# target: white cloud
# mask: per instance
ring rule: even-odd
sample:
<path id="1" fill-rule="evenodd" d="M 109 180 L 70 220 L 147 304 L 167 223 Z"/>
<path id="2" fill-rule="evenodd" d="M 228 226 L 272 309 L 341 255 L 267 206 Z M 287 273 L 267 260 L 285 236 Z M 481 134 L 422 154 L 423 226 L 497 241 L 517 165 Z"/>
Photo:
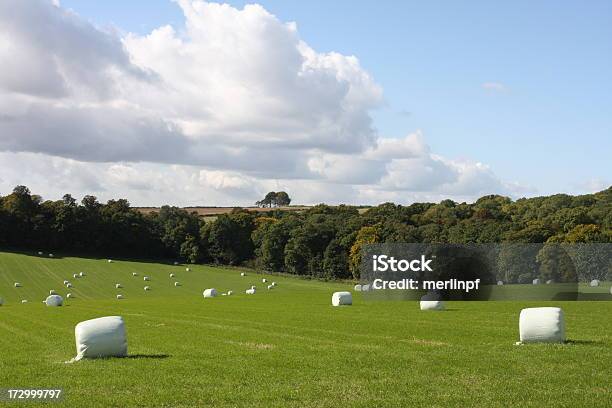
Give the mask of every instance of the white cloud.
<path id="1" fill-rule="evenodd" d="M 493 91 L 502 92 L 507 90 L 507 88 L 503 83 L 497 82 L 486 82 L 482 84 L 482 88 L 486 90 Z"/>
<path id="2" fill-rule="evenodd" d="M 425 197 L 475 197 L 479 194 L 510 191 L 484 163 L 448 160 L 431 152 L 420 131 L 396 140 L 379 136 L 369 113 L 382 104 L 382 89 L 361 66 L 356 56 L 317 52 L 300 37 L 296 23 L 284 23 L 257 4 L 238 9 L 227 5 L 186 0 L 177 1 L 185 16 L 185 28 L 160 27 L 145 36 L 102 31 L 75 14 L 45 0 L 0 2 L 0 113 L 0 158 L 3 171 L 0 182 L 1 194 L 18 184 L 25 184 L 48 197 L 58 197 L 65 192 L 98 194 L 103 199 L 123 196 L 138 204 L 193 204 L 250 205 L 268 190 L 288 190 L 298 203 L 330 202 L 375 203 L 390 198 L 403 202 Z M 501 90 L 503 85 L 489 82 L 482 87 Z"/>

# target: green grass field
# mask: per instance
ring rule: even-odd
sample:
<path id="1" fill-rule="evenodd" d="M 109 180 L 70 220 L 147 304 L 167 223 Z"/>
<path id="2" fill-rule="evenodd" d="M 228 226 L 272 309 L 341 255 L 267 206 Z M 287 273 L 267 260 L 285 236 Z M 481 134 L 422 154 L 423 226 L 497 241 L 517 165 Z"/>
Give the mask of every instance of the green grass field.
<path id="1" fill-rule="evenodd" d="M 350 289 L 351 285 L 256 274 L 240 277 L 239 270 L 196 266 L 186 273 L 185 266 L 78 258 L 48 258 L 0 252 L 0 295 L 6 302 L 0 309 L 0 388 L 64 388 L 65 400 L 47 405 L 77 407 L 209 407 L 283 407 L 287 406 L 308 407 L 611 407 L 612 395 L 612 302 L 449 302 L 445 312 L 420 312 L 417 302 L 366 302 L 356 293 L 352 307 L 333 308 L 330 304 L 332 291 Z M 130 357 L 65 363 L 75 356 L 74 327 L 78 322 L 107 315 L 122 315 L 126 321 Z M 518 339 L 518 315 L 522 307 L 549 305 L 564 308 L 569 344 L 559 345 L 513 345 Z M 68 299 L 64 308 L 50 308 L 41 303 L 51 288 L 65 296 L 64 278 L 72 282 L 75 299 Z M 201 292 L 208 287 L 234 291 L 235 295 L 204 299 Z M 268 292 L 260 281 L 264 276 L 279 283 L 277 288 Z M 151 276 L 152 292 L 144 292 L 144 274 Z M 243 293 L 253 283 L 259 290 L 253 297 Z M 170 274 L 175 273 L 182 286 L 174 288 Z M 86 272 L 85 278 L 73 279 L 73 273 Z M 13 288 L 15 280 L 23 284 L 23 288 Z M 114 283 L 121 283 L 125 288 L 115 290 Z M 114 299 L 121 292 L 126 299 Z"/>

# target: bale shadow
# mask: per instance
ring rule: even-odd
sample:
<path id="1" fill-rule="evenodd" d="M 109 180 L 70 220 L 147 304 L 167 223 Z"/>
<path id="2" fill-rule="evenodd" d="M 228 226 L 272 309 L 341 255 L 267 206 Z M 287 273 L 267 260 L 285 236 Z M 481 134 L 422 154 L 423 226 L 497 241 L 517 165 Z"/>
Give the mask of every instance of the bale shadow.
<path id="1" fill-rule="evenodd" d="M 570 339 L 565 341 L 566 344 L 580 345 L 599 345 L 603 343 L 603 342 L 595 340 L 586 340 L 574 339 Z"/>
<path id="2" fill-rule="evenodd" d="M 131 359 L 165 359 L 171 357 L 170 355 L 166 354 L 131 354 L 124 358 Z"/>

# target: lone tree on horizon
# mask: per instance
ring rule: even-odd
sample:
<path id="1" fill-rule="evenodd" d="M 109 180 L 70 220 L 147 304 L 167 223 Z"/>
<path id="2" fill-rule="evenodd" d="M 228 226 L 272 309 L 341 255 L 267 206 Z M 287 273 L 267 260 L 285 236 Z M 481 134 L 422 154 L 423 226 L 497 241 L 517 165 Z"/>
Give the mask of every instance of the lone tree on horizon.
<path id="1" fill-rule="evenodd" d="M 291 203 L 291 199 L 287 193 L 283 191 L 279 192 L 268 192 L 265 197 L 261 200 L 254 203 L 259 207 L 272 207 L 287 206 Z"/>

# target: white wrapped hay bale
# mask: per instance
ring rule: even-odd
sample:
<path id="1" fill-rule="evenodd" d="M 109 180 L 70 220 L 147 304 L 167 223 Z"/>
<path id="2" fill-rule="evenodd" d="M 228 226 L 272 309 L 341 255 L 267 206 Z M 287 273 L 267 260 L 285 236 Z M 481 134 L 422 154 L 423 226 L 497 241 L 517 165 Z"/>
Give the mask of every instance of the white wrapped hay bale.
<path id="1" fill-rule="evenodd" d="M 123 295 L 119 294 L 115 296 L 117 297 L 115 298 L 119 299 L 119 300 L 124 298 Z"/>
<path id="2" fill-rule="evenodd" d="M 176 261 L 175 260 L 173 264 L 176 266 L 180 264 Z"/>
<path id="3" fill-rule="evenodd" d="M 49 295 L 57 295 L 57 292 L 54 290 L 49 290 Z"/>
<path id="4" fill-rule="evenodd" d="M 64 280 L 63 283 L 65 285 L 66 285 L 70 282 L 68 280 Z"/>
<path id="5" fill-rule="evenodd" d="M 15 289 L 16 288 L 22 287 L 21 283 L 17 282 L 15 282 L 14 285 Z"/>
<path id="6" fill-rule="evenodd" d="M 557 343 L 565 341 L 565 328 L 563 311 L 559 308 L 555 307 L 540 307 L 536 308 L 528 308 L 520 310 L 519 325 L 520 341 L 523 343 L 533 343 L 538 342 Z"/>
<path id="7" fill-rule="evenodd" d="M 233 290 L 232 292 L 231 290 L 227 292 L 227 295 L 230 296 L 233 294 Z"/>
<path id="8" fill-rule="evenodd" d="M 188 267 L 185 269 L 188 273 L 190 270 L 190 268 Z"/>
<path id="9" fill-rule="evenodd" d="M 274 288 L 274 286 L 270 284 L 270 285 L 267 286 L 267 289 L 270 290 Z"/>
<path id="10" fill-rule="evenodd" d="M 252 295 L 256 293 L 256 289 L 254 288 L 250 288 L 245 291 L 246 294 Z"/>
<path id="11" fill-rule="evenodd" d="M 590 283 L 590 286 L 593 287 L 598 287 L 600 283 L 601 282 L 597 279 L 593 279 Z"/>
<path id="12" fill-rule="evenodd" d="M 262 283 L 267 283 L 267 279 L 265 278 L 263 278 L 262 281 Z"/>
<path id="13" fill-rule="evenodd" d="M 116 283 L 115 286 L 116 289 L 118 289 L 122 288 L 122 285 L 118 283 Z"/>
<path id="14" fill-rule="evenodd" d="M 72 288 L 73 285 L 71 283 L 67 283 L 66 286 L 68 288 Z"/>
<path id="15" fill-rule="evenodd" d="M 539 285 L 540 283 L 540 279 L 536 278 L 537 279 L 533 279 L 532 284 L 535 285 Z"/>
<path id="16" fill-rule="evenodd" d="M 42 251 L 38 251 L 37 255 L 38 254 L 40 256 L 44 255 L 43 254 L 43 252 Z"/>
<path id="17" fill-rule="evenodd" d="M 137 277 L 138 275 L 138 273 L 134 272 L 132 274 L 133 277 Z"/>
<path id="18" fill-rule="evenodd" d="M 145 286 L 144 289 L 144 291 L 150 291 L 151 287 L 150 289 L 150 286 Z"/>
<path id="19" fill-rule="evenodd" d="M 210 289 L 206 289 L 203 293 L 203 297 L 205 298 L 209 298 L 216 297 L 217 295 L 217 290 L 214 288 L 208 288 Z"/>
<path id="20" fill-rule="evenodd" d="M 143 279 L 145 281 L 150 281 L 150 277 L 148 276 L 144 276 Z"/>
<path id="21" fill-rule="evenodd" d="M 550 279 L 545 282 L 545 283 L 550 285 L 551 284 L 555 283 L 554 282 L 554 280 Z"/>
<path id="22" fill-rule="evenodd" d="M 21 300 L 22 305 L 23 304 L 28 303 L 28 300 L 26 299 L 22 299 L 24 300 Z"/>
<path id="23" fill-rule="evenodd" d="M 366 292 L 371 290 L 371 285 L 369 284 L 364 284 L 366 285 L 362 285 L 361 290 L 361 291 Z"/>
<path id="24" fill-rule="evenodd" d="M 245 277 L 246 275 L 247 274 L 243 272 L 241 273 L 240 274 L 241 277 Z"/>
<path id="25" fill-rule="evenodd" d="M 53 259 L 54 255 L 53 253 L 49 253 L 48 255 L 51 259 L 52 257 Z"/>
<path id="26" fill-rule="evenodd" d="M 499 286 L 503 286 L 504 284 L 504 282 L 500 280 L 498 282 L 497 280 L 497 285 Z"/>
<path id="27" fill-rule="evenodd" d="M 428 293 L 421 297 L 420 302 L 420 310 L 426 311 L 427 310 L 434 310 L 438 311 L 440 310 L 444 310 L 444 304 L 436 293 Z"/>
<path id="28" fill-rule="evenodd" d="M 125 327 L 122 317 L 118 316 L 108 316 L 78 323 L 75 328 L 75 334 L 77 354 L 75 360 L 80 360 L 84 358 L 119 357 L 123 357 L 127 356 L 127 341 Z"/>
<path id="29" fill-rule="evenodd" d="M 362 285 L 358 284 L 354 286 L 354 291 L 359 292 L 363 291 L 362 290 Z"/>
<path id="30" fill-rule="evenodd" d="M 174 273 L 170 273 L 169 276 L 170 278 L 174 278 L 175 276 L 175 274 Z"/>
<path id="31" fill-rule="evenodd" d="M 85 275 L 85 273 L 84 272 L 80 272 L 79 275 L 79 277 L 84 277 Z"/>
<path id="32" fill-rule="evenodd" d="M 438 300 L 421 300 L 420 303 L 420 310 L 424 311 L 431 310 L 435 310 L 437 311 L 444 310 L 444 304 L 442 301 Z"/>
<path id="33" fill-rule="evenodd" d="M 352 296 L 350 292 L 344 291 L 340 291 L 342 292 L 334 292 L 332 296 L 332 306 L 352 305 Z"/>
<path id="34" fill-rule="evenodd" d="M 79 275 L 75 273 L 74 275 L 73 273 L 73 278 L 78 279 L 79 277 Z"/>
<path id="35" fill-rule="evenodd" d="M 108 263 L 112 263 L 113 262 L 112 259 L 108 259 L 107 261 Z"/>
<path id="36" fill-rule="evenodd" d="M 271 284 L 274 288 L 275 287 L 277 286 L 276 282 L 273 281 Z"/>
<path id="37" fill-rule="evenodd" d="M 65 296 L 70 299 L 70 298 L 74 298 L 75 297 L 71 294 L 73 293 L 69 293 Z"/>
<path id="38" fill-rule="evenodd" d="M 181 283 L 179 282 L 174 282 L 174 286 L 177 287 L 181 286 Z"/>
<path id="39" fill-rule="evenodd" d="M 52 307 L 58 307 L 63 305 L 63 298 L 58 295 L 54 294 L 49 296 L 48 296 L 45 301 L 45 305 Z"/>

